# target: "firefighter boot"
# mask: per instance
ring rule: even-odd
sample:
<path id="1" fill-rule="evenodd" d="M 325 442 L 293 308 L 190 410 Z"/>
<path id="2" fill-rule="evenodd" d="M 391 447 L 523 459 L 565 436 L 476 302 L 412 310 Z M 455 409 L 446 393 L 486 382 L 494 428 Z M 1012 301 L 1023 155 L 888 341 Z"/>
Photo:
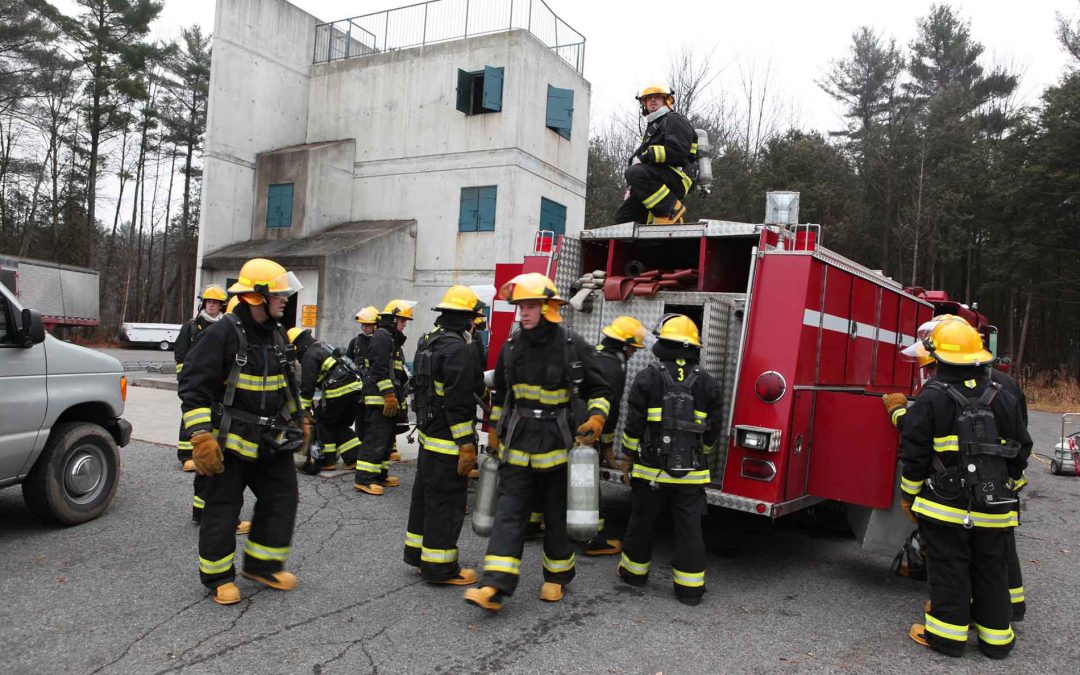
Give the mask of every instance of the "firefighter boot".
<path id="1" fill-rule="evenodd" d="M 379 484 L 384 487 L 396 487 L 400 485 L 400 479 L 396 476 L 388 476 L 379 481 Z"/>
<path id="2" fill-rule="evenodd" d="M 686 209 L 682 202 L 677 199 L 669 216 L 654 216 L 654 223 L 658 225 L 670 225 L 683 223 Z"/>
<path id="3" fill-rule="evenodd" d="M 552 582 L 544 582 L 540 590 L 540 600 L 547 602 L 557 602 L 563 599 L 562 585 Z"/>
<path id="4" fill-rule="evenodd" d="M 390 453 L 388 457 L 388 461 L 400 461 L 401 457 L 400 453 L 395 450 Z"/>
<path id="5" fill-rule="evenodd" d="M 915 642 L 925 647 L 929 647 L 925 634 L 925 625 L 917 623 L 912 625 L 907 635 Z"/>
<path id="6" fill-rule="evenodd" d="M 237 585 L 233 582 L 229 582 L 218 586 L 214 590 L 213 599 L 215 603 L 223 605 L 229 605 L 238 603 L 241 599 L 240 591 Z"/>
<path id="7" fill-rule="evenodd" d="M 620 539 L 606 539 L 601 535 L 597 535 L 586 544 L 585 554 L 589 556 L 603 556 L 619 554 L 622 550 Z"/>
<path id="8" fill-rule="evenodd" d="M 243 576 L 263 584 L 275 590 L 288 591 L 294 590 L 297 585 L 297 579 L 295 575 L 286 571 L 277 571 L 264 576 L 249 572 L 245 570 L 241 572 Z"/>
<path id="9" fill-rule="evenodd" d="M 474 570 L 467 568 L 461 568 L 457 576 L 449 579 L 435 581 L 431 581 L 430 583 L 442 585 L 471 585 L 477 582 L 477 576 Z"/>
<path id="10" fill-rule="evenodd" d="M 182 466 L 182 471 L 187 472 L 195 472 L 195 465 L 193 459 L 188 459 L 183 461 Z"/>
<path id="11" fill-rule="evenodd" d="M 241 520 L 237 525 L 235 532 L 236 535 L 245 535 L 249 533 L 251 529 L 251 521 Z"/>
<path id="12" fill-rule="evenodd" d="M 385 491 L 383 487 L 376 483 L 364 484 L 366 483 L 355 483 L 354 488 L 359 491 L 372 495 L 383 495 Z"/>
<path id="13" fill-rule="evenodd" d="M 495 613 L 501 609 L 503 594 L 496 588 L 489 586 L 485 586 L 480 588 L 469 589 L 464 592 L 464 599 L 468 602 Z"/>

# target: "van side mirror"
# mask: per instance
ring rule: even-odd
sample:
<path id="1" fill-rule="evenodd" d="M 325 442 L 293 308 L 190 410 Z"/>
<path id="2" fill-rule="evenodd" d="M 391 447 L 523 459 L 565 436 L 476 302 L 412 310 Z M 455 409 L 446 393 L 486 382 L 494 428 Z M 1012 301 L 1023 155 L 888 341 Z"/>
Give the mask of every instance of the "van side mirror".
<path id="1" fill-rule="evenodd" d="M 21 346 L 25 348 L 41 343 L 45 340 L 45 330 L 42 318 L 38 311 L 24 308 L 21 313 L 21 323 L 20 330 Z"/>

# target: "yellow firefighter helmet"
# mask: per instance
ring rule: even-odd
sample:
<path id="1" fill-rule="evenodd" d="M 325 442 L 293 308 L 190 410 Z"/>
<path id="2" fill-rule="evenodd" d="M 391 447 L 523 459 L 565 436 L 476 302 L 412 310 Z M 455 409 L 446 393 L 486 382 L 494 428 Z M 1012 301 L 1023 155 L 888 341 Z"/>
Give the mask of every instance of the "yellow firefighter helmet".
<path id="1" fill-rule="evenodd" d="M 418 303 L 414 301 L 398 299 L 394 299 L 389 302 L 380 314 L 382 316 L 393 316 L 397 318 L 403 318 L 409 320 L 413 320 L 413 309 Z"/>
<path id="2" fill-rule="evenodd" d="M 553 323 L 559 323 L 563 320 L 559 312 L 559 307 L 567 302 L 558 293 L 558 289 L 550 279 L 541 273 L 533 272 L 518 275 L 503 285 L 498 294 L 499 298 L 515 305 L 526 300 L 538 300 L 543 303 L 542 310 L 544 318 Z"/>
<path id="3" fill-rule="evenodd" d="M 288 297 L 296 293 L 303 288 L 296 276 L 274 261 L 261 258 L 256 258 L 245 262 L 241 269 L 237 282 L 228 289 L 230 293 L 240 294 L 245 303 L 255 305 L 263 304 L 272 295 Z"/>
<path id="4" fill-rule="evenodd" d="M 602 333 L 608 337 L 622 342 L 628 346 L 635 348 L 642 348 L 644 345 L 645 333 L 645 329 L 641 322 L 631 316 L 620 316 L 613 320 L 611 324 L 602 329 Z"/>
<path id="5" fill-rule="evenodd" d="M 635 97 L 644 109 L 644 100 L 647 96 L 657 94 L 665 96 L 665 105 L 671 109 L 674 105 L 675 99 L 672 91 L 667 85 L 658 83 L 650 83 L 642 88 Z"/>
<path id="6" fill-rule="evenodd" d="M 700 336 L 697 326 L 689 317 L 678 314 L 672 314 L 663 318 L 658 335 L 658 339 L 700 347 Z"/>
<path id="7" fill-rule="evenodd" d="M 228 297 L 224 289 L 220 286 L 216 284 L 210 284 L 203 289 L 199 296 L 200 300 L 215 300 L 225 302 L 228 298 Z"/>
<path id="8" fill-rule="evenodd" d="M 368 325 L 377 323 L 379 313 L 377 308 L 374 306 L 367 306 L 358 311 L 354 317 L 354 321 L 360 324 L 368 324 Z"/>
<path id="9" fill-rule="evenodd" d="M 287 336 L 290 344 L 295 344 L 297 339 L 306 332 L 310 334 L 310 329 L 299 327 L 292 327 L 287 330 Z"/>
<path id="10" fill-rule="evenodd" d="M 935 358 L 926 347 L 926 341 L 930 339 L 934 328 L 943 322 L 950 321 L 957 321 L 967 324 L 966 320 L 959 316 L 948 314 L 936 316 L 920 325 L 917 330 L 915 342 L 905 347 L 900 353 L 904 357 L 917 362 L 920 368 L 924 368 L 935 362 Z"/>
<path id="11" fill-rule="evenodd" d="M 235 310 L 238 305 L 240 301 L 240 297 L 237 295 L 235 295 L 229 299 L 225 309 L 225 313 L 231 313 Z"/>
<path id="12" fill-rule="evenodd" d="M 466 312 L 476 314 L 480 306 L 480 301 L 474 290 L 468 286 L 462 285 L 454 285 L 447 290 L 440 303 L 433 308 L 434 311 L 443 311 Z"/>
<path id="13" fill-rule="evenodd" d="M 929 353 L 939 362 L 952 365 L 967 366 L 979 366 L 991 363 L 995 357 L 984 348 L 981 335 L 965 321 L 943 321 L 935 327 L 925 345 Z"/>

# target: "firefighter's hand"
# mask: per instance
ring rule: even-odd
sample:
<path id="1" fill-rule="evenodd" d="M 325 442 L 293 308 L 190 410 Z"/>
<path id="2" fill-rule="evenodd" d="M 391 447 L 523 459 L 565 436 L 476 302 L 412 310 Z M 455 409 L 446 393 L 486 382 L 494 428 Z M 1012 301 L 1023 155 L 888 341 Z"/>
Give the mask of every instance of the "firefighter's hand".
<path id="1" fill-rule="evenodd" d="M 471 471 L 477 468 L 477 449 L 475 443 L 469 443 L 459 446 L 459 457 L 457 465 L 457 472 L 459 476 L 468 476 Z"/>
<path id="2" fill-rule="evenodd" d="M 193 447 L 192 458 L 198 475 L 205 476 L 224 473 L 223 454 L 217 440 L 213 434 L 207 431 L 201 431 L 190 438 Z"/>
<path id="3" fill-rule="evenodd" d="M 488 431 L 487 442 L 489 452 L 496 453 L 500 448 L 500 440 L 494 425 L 493 423 Z"/>
<path id="4" fill-rule="evenodd" d="M 303 435 L 303 443 L 297 450 L 297 454 L 306 454 L 311 445 L 314 436 L 315 424 L 315 419 L 310 410 L 307 410 L 301 423 Z"/>
<path id="5" fill-rule="evenodd" d="M 907 403 L 907 397 L 901 393 L 889 393 L 882 396 L 883 403 L 887 411 L 890 416 L 898 409 L 906 407 Z"/>
<path id="6" fill-rule="evenodd" d="M 625 452 L 618 459 L 619 464 L 618 468 L 623 472 L 622 482 L 629 485 L 632 472 L 634 461 L 633 455 Z"/>
<path id="7" fill-rule="evenodd" d="M 384 395 L 384 401 L 383 416 L 388 417 L 396 417 L 399 407 L 399 403 L 395 393 L 391 392 Z"/>
<path id="8" fill-rule="evenodd" d="M 600 437 L 606 418 L 601 415 L 592 415 L 580 426 L 578 427 L 577 434 L 579 440 L 582 444 L 591 445 L 595 443 Z"/>
<path id="9" fill-rule="evenodd" d="M 900 499 L 900 505 L 906 516 L 912 523 L 918 523 L 915 513 L 912 512 L 912 502 L 905 499 Z"/>

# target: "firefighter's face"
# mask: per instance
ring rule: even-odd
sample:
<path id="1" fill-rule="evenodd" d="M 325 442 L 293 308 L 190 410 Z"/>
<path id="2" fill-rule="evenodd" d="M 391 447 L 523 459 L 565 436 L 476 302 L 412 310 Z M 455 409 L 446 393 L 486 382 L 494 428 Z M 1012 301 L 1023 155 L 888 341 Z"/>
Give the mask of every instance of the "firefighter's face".
<path id="1" fill-rule="evenodd" d="M 376 324 L 361 324 L 361 330 L 365 335 L 369 335 L 373 334 L 376 329 Z"/>
<path id="2" fill-rule="evenodd" d="M 221 301 L 210 299 L 204 301 L 204 308 L 207 314 L 212 317 L 215 317 L 222 313 L 223 304 Z"/>
<path id="3" fill-rule="evenodd" d="M 664 106 L 665 102 L 666 96 L 662 94 L 648 94 L 644 100 L 644 106 L 649 113 L 652 113 Z"/>
<path id="4" fill-rule="evenodd" d="M 403 333 L 408 324 L 408 320 L 400 317 L 395 319 L 397 331 Z"/>
<path id="5" fill-rule="evenodd" d="M 281 319 L 283 316 L 285 307 L 288 300 L 286 297 L 275 295 L 271 295 L 267 304 L 267 310 L 270 317 L 276 320 Z"/>
<path id="6" fill-rule="evenodd" d="M 518 311 L 520 323 L 524 330 L 530 330 L 536 327 L 539 323 L 542 316 L 542 302 L 538 300 L 523 300 L 518 305 Z"/>

